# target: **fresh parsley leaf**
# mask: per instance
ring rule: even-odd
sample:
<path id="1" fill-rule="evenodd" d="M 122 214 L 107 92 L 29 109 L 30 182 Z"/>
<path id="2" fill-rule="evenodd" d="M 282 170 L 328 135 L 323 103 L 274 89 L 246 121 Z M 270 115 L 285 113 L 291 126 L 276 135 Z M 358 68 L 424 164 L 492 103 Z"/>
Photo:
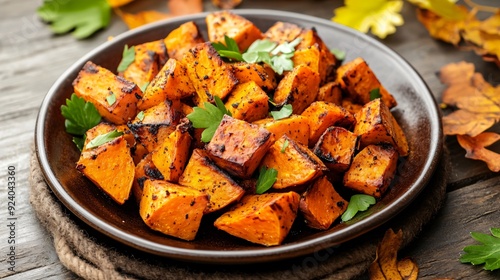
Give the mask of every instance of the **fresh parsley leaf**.
<path id="1" fill-rule="evenodd" d="M 257 40 L 252 43 L 249 47 L 246 52 L 250 53 L 255 52 L 265 52 L 269 53 L 273 51 L 277 46 L 277 43 L 271 41 L 267 39 L 263 39 L 265 40 Z"/>
<path id="2" fill-rule="evenodd" d="M 242 53 L 226 50 L 220 50 L 218 52 L 221 57 L 225 57 L 230 59 L 238 61 L 242 61 L 244 60 L 241 54 Z"/>
<path id="3" fill-rule="evenodd" d="M 295 51 L 295 47 L 302 41 L 302 38 L 298 37 L 300 38 L 297 38 L 291 42 L 285 42 L 279 45 L 274 49 L 271 52 L 272 55 L 278 55 L 279 53 L 288 54 L 292 53 Z"/>
<path id="4" fill-rule="evenodd" d="M 343 61 L 345 59 L 346 55 L 346 51 L 345 51 L 338 49 L 331 49 L 330 52 L 338 59 L 336 60 Z"/>
<path id="5" fill-rule="evenodd" d="M 204 108 L 196 107 L 193 108 L 193 112 L 186 116 L 191 122 L 194 128 L 206 128 L 202 133 L 201 141 L 205 142 L 209 142 L 212 138 L 224 115 L 228 115 L 231 116 L 231 114 L 224 105 L 221 99 L 217 96 L 214 97 L 216 106 L 208 102 L 204 102 Z"/>
<path id="6" fill-rule="evenodd" d="M 123 132 L 119 131 L 117 131 L 116 129 L 112 131 L 104 134 L 99 135 L 90 141 L 85 147 L 88 149 L 90 149 L 98 147 L 106 143 L 111 141 L 116 138 L 123 135 Z"/>
<path id="7" fill-rule="evenodd" d="M 76 137 L 76 136 L 72 138 L 72 142 L 76 145 L 79 150 L 82 151 L 83 149 L 84 144 L 85 140 L 85 138 L 83 137 Z"/>
<path id="8" fill-rule="evenodd" d="M 293 70 L 294 65 L 292 60 L 289 58 L 293 57 L 293 54 L 279 54 L 281 55 L 274 56 L 272 57 L 271 64 L 272 67 L 275 72 L 280 75 L 285 71 L 289 71 Z"/>
<path id="9" fill-rule="evenodd" d="M 278 170 L 271 168 L 267 169 L 264 165 L 260 170 L 256 185 L 256 191 L 254 191 L 258 194 L 262 194 L 268 190 L 270 189 L 277 179 Z"/>
<path id="10" fill-rule="evenodd" d="M 136 117 L 141 121 L 143 120 L 145 115 L 144 116 L 144 111 L 140 111 L 137 115 Z"/>
<path id="11" fill-rule="evenodd" d="M 351 197 L 348 206 L 346 210 L 341 217 L 341 220 L 344 222 L 351 220 L 359 211 L 366 211 L 369 207 L 370 206 L 376 203 L 376 199 L 372 196 L 361 194 L 356 194 Z"/>
<path id="12" fill-rule="evenodd" d="M 226 35 L 224 37 L 226 46 L 228 50 L 236 52 L 239 52 L 239 48 L 236 42 L 233 38 L 231 38 Z"/>
<path id="13" fill-rule="evenodd" d="M 101 121 L 101 117 L 98 111 L 94 105 L 77 96 L 73 93 L 70 98 L 71 99 L 66 99 L 66 105 L 61 105 L 61 112 L 65 120 L 65 128 L 67 132 L 76 136 L 81 136 L 85 135 L 86 131 L 91 128 L 97 125 Z"/>
<path id="14" fill-rule="evenodd" d="M 292 114 L 293 110 L 292 105 L 290 104 L 286 104 L 278 111 L 271 111 L 270 113 L 275 120 L 278 120 L 283 119 L 288 117 Z"/>
<path id="15" fill-rule="evenodd" d="M 135 47 L 133 46 L 129 48 L 128 45 L 125 45 L 124 48 L 122 55 L 122 59 L 120 63 L 117 68 L 118 73 L 119 72 L 123 72 L 124 71 L 134 62 L 135 58 Z"/>
<path id="16" fill-rule="evenodd" d="M 109 92 L 111 93 L 106 97 L 107 102 L 111 107 L 116 101 L 116 97 L 114 93 L 113 92 Z"/>
<path id="17" fill-rule="evenodd" d="M 220 42 L 212 42 L 212 45 L 217 52 L 218 52 L 221 57 L 223 57 L 238 61 L 243 61 L 243 59 L 238 46 L 235 40 L 225 35 L 224 40 L 225 38 L 225 45 Z"/>
<path id="18" fill-rule="evenodd" d="M 111 17 L 111 8 L 106 0 L 87 0 L 83 1 L 79 0 L 67 0 L 63 1 L 55 0 L 45 0 L 41 6 L 37 9 L 37 13 L 40 18 L 45 21 L 51 23 L 50 27 L 52 31 L 57 34 L 61 34 L 69 32 L 77 39 L 83 39 L 88 37 L 100 29 L 109 25 Z"/>
<path id="19" fill-rule="evenodd" d="M 377 99 L 377 98 L 381 98 L 380 89 L 378 88 L 374 88 L 376 89 L 372 89 L 369 93 L 370 95 L 370 99 L 371 101 Z"/>
<path id="20" fill-rule="evenodd" d="M 286 139 L 283 144 L 281 149 L 281 153 L 285 153 L 286 148 L 288 147 L 289 143 L 288 139 Z"/>
<path id="21" fill-rule="evenodd" d="M 500 268 L 500 228 L 489 228 L 492 235 L 476 232 L 471 233 L 472 238 L 483 244 L 480 245 L 471 245 L 467 246 L 462 250 L 466 253 L 459 258 L 462 263 L 470 263 L 474 265 L 485 264 L 483 269 L 488 270 L 495 270 Z"/>
<path id="22" fill-rule="evenodd" d="M 151 83 L 149 82 L 145 82 L 144 84 L 140 86 L 141 91 L 144 93 L 149 85 Z"/>

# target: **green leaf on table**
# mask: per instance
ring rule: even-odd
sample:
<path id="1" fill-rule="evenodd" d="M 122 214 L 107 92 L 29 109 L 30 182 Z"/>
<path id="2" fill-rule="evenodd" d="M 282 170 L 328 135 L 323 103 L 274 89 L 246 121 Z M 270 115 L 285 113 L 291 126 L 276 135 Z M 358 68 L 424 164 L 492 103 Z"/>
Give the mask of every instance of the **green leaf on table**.
<path id="1" fill-rule="evenodd" d="M 122 55 L 122 59 L 120 63 L 117 68 L 118 73 L 119 72 L 123 72 L 124 71 L 134 62 L 135 58 L 135 47 L 133 46 L 129 48 L 128 45 L 125 45 L 124 48 Z"/>
<path id="2" fill-rule="evenodd" d="M 341 220 L 344 222 L 351 220 L 357 213 L 361 211 L 365 211 L 372 205 L 376 203 L 376 199 L 372 196 L 367 195 L 363 194 L 356 194 L 351 197 L 346 210 L 341 217 Z"/>
<path id="3" fill-rule="evenodd" d="M 70 98 L 71 99 L 66 99 L 66 105 L 61 105 L 61 112 L 65 120 L 65 126 L 66 132 L 76 136 L 81 136 L 85 135 L 86 131 L 91 128 L 97 125 L 101 121 L 101 117 L 98 111 L 94 105 L 77 96 L 73 93 Z"/>
<path id="4" fill-rule="evenodd" d="M 291 115 L 292 115 L 293 109 L 291 104 L 286 104 L 278 111 L 271 111 L 270 113 L 272 117 L 276 120 L 287 118 Z"/>
<path id="5" fill-rule="evenodd" d="M 466 253 L 459 258 L 462 263 L 470 263 L 474 265 L 485 264 L 483 268 L 485 270 L 495 270 L 500 268 L 500 228 L 490 228 L 491 235 L 486 234 L 478 232 L 470 232 L 473 239 L 483 244 L 480 245 L 471 245 L 467 246 L 462 250 Z"/>
<path id="6" fill-rule="evenodd" d="M 210 142 L 224 115 L 228 115 L 231 116 L 231 114 L 224 105 L 221 99 L 217 96 L 214 97 L 216 106 L 208 102 L 204 102 L 204 108 L 196 107 L 193 108 L 193 112 L 186 116 L 191 122 L 194 128 L 205 128 L 200 139 L 204 142 Z"/>
<path id="7" fill-rule="evenodd" d="M 112 131 L 104 134 L 99 135 L 90 141 L 85 147 L 87 149 L 92 149 L 100 146 L 113 140 L 118 137 L 123 135 L 123 132 L 119 131 L 115 129 L 115 130 Z"/>
<path id="8" fill-rule="evenodd" d="M 369 92 L 370 96 L 370 101 L 374 100 L 378 98 L 381 98 L 380 89 L 378 88 L 374 88 L 376 89 L 373 89 Z"/>
<path id="9" fill-rule="evenodd" d="M 269 169 L 264 166 L 262 166 L 259 173 L 259 176 L 256 183 L 256 191 L 254 191 L 258 194 L 262 194 L 268 190 L 270 189 L 277 179 L 278 170 L 277 172 L 277 170 L 273 168 L 269 168 Z"/>
<path id="10" fill-rule="evenodd" d="M 87 0 L 83 1 L 79 0 L 67 0 L 63 1 L 55 0 L 45 0 L 41 6 L 37 10 L 37 15 L 43 20 L 49 23 L 52 31 L 57 34 L 62 34 L 70 32 L 76 39 L 83 39 L 89 37 L 97 31 L 109 25 L 111 16 L 111 8 L 106 0 Z"/>

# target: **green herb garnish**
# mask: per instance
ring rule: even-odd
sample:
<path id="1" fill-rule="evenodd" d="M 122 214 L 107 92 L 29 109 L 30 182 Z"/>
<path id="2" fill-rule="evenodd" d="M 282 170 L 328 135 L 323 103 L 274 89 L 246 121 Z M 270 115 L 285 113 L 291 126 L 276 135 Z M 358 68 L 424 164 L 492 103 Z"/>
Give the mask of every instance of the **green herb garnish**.
<path id="1" fill-rule="evenodd" d="M 218 96 L 214 96 L 216 106 L 208 102 L 204 102 L 204 108 L 196 107 L 193 108 L 193 112 L 186 116 L 192 123 L 194 128 L 204 128 L 206 129 L 202 132 L 201 139 L 204 143 L 210 142 L 224 115 L 233 116 L 227 109 L 224 105 L 222 101 Z"/>
<path id="2" fill-rule="evenodd" d="M 225 36 L 225 44 L 223 44 L 219 42 L 212 42 L 212 46 L 214 47 L 221 57 L 225 57 L 234 60 L 239 61 L 243 61 L 243 59 L 238 46 L 234 39 L 231 38 L 226 35 Z"/>
<path id="3" fill-rule="evenodd" d="M 129 48 L 128 49 L 128 45 L 125 45 L 124 48 L 121 61 L 117 68 L 118 73 L 119 72 L 123 72 L 124 71 L 134 62 L 135 58 L 135 47 L 133 46 Z"/>
<path id="4" fill-rule="evenodd" d="M 372 89 L 369 94 L 370 94 L 370 101 L 374 100 L 378 98 L 381 98 L 380 89 L 378 88 L 374 88 L 376 89 Z"/>
<path id="5" fill-rule="evenodd" d="M 114 93 L 113 92 L 109 92 L 111 93 L 106 97 L 106 100 L 110 107 L 111 106 L 116 102 L 116 97 Z"/>
<path id="6" fill-rule="evenodd" d="M 145 115 L 144 116 L 144 111 L 140 111 L 137 115 L 136 117 L 141 121 L 143 120 Z"/>
<path id="7" fill-rule="evenodd" d="M 344 222 L 351 220 L 359 211 L 366 211 L 369 207 L 370 206 L 376 203 L 376 199 L 372 196 L 361 194 L 356 194 L 351 197 L 348 206 L 346 210 L 341 217 L 341 220 Z"/>
<path id="8" fill-rule="evenodd" d="M 256 191 L 254 191 L 258 194 L 261 194 L 265 192 L 270 189 L 277 179 L 277 175 L 278 171 L 277 170 L 273 168 L 269 168 L 269 169 L 264 166 L 263 165 L 261 169 L 260 170 L 256 185 Z"/>
<path id="9" fill-rule="evenodd" d="M 74 135 L 73 141 L 81 151 L 83 148 L 84 137 L 87 130 L 95 126 L 100 123 L 101 117 L 98 111 L 94 105 L 77 96 L 73 93 L 70 98 L 71 99 L 66 99 L 66 105 L 61 105 L 61 112 L 65 120 L 65 129 L 67 133 Z"/>
<path id="10" fill-rule="evenodd" d="M 292 105 L 290 104 L 286 104 L 278 111 L 271 111 L 270 113 L 275 120 L 278 120 L 283 119 L 288 117 L 292 114 L 293 110 Z"/>
<path id="11" fill-rule="evenodd" d="M 150 82 L 147 82 L 145 83 L 141 86 L 140 87 L 141 91 L 144 93 L 148 86 L 149 86 Z"/>
<path id="12" fill-rule="evenodd" d="M 289 143 L 288 139 L 286 139 L 283 144 L 281 149 L 281 153 L 284 153 L 289 144 Z"/>
<path id="13" fill-rule="evenodd" d="M 90 141 L 85 147 L 86 149 L 90 149 L 98 147 L 104 144 L 113 140 L 118 137 L 123 135 L 123 132 L 119 131 L 118 132 L 116 129 L 112 131 L 104 134 L 99 135 Z"/>
<path id="14" fill-rule="evenodd" d="M 344 60 L 346 56 L 346 52 L 342 50 L 338 49 L 330 49 L 330 52 L 335 56 L 337 60 L 342 61 Z"/>
<path id="15" fill-rule="evenodd" d="M 483 268 L 485 270 L 495 270 L 500 268 L 500 228 L 490 228 L 491 235 L 486 234 L 478 232 L 470 232 L 473 239 L 483 244 L 480 245 L 471 245 L 467 246 L 462 250 L 466 253 L 459 258 L 462 263 L 470 263 L 474 265 L 485 264 Z"/>

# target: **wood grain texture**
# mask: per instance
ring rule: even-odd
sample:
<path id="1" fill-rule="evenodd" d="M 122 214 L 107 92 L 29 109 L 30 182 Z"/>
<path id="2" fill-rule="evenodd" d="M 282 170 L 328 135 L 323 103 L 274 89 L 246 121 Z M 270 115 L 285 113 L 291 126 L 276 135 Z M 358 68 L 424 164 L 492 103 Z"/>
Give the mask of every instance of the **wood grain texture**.
<path id="1" fill-rule="evenodd" d="M 35 14 L 35 9 L 42 1 L 28 0 L 21 1 L 0 0 L 0 88 L 0 169 L 0 198 L 1 202 L 0 217 L 3 224 L 7 216 L 6 201 L 7 191 L 6 187 L 8 166 L 16 166 L 16 249 L 17 257 L 15 275 L 6 270 L 6 260 L 8 228 L 0 226 L 0 278 L 11 279 L 77 279 L 75 275 L 61 265 L 54 251 L 51 239 L 38 222 L 29 203 L 28 167 L 30 148 L 33 141 L 35 122 L 39 107 L 46 93 L 57 78 L 74 62 L 89 51 L 107 40 L 108 36 L 118 35 L 126 30 L 126 26 L 115 16 L 110 26 L 87 40 L 79 41 L 70 36 L 54 36 Z M 485 231 L 491 226 L 498 225 L 498 212 L 500 208 L 499 185 L 498 177 L 473 185 L 477 180 L 498 176 L 488 171 L 484 163 L 465 159 L 464 152 L 450 136 L 447 141 L 451 152 L 453 169 L 449 197 L 445 207 L 433 223 L 426 228 L 424 234 L 406 253 L 416 258 L 420 266 L 422 279 L 431 279 L 435 277 L 469 277 L 473 279 L 495 279 L 500 275 L 481 272 L 480 268 L 459 264 L 456 260 L 463 246 L 471 242 L 467 232 L 474 230 Z M 427 32 L 416 19 L 414 7 L 406 3 L 402 12 L 406 23 L 393 35 L 382 41 L 403 56 L 420 74 L 438 99 L 443 88 L 436 75 L 439 68 L 448 63 L 464 60 L 474 63 L 478 72 L 483 73 L 487 80 L 495 84 L 500 83 L 500 70 L 492 64 L 484 62 L 472 52 L 460 51 L 453 47 L 430 38 Z M 292 11 L 328 19 L 332 17 L 334 8 L 340 5 L 342 1 L 324 0 L 274 0 L 246 0 L 239 8 L 260 8 Z M 138 11 L 147 8 L 158 8 L 166 10 L 164 1 L 136 1 L 127 8 Z M 204 1 L 205 10 L 215 10 L 210 1 Z M 500 151 L 500 145 L 494 145 L 493 150 Z"/>

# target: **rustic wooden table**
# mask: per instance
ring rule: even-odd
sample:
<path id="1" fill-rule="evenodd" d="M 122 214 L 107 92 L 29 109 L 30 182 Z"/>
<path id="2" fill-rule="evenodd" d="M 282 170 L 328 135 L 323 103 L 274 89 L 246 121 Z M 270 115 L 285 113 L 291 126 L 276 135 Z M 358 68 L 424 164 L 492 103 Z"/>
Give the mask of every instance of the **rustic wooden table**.
<path id="1" fill-rule="evenodd" d="M 11 279 L 72 279 L 77 277 L 61 265 L 54 251 L 51 239 L 39 223 L 29 203 L 30 188 L 28 184 L 30 149 L 33 139 L 36 116 L 41 102 L 51 85 L 64 70 L 83 55 L 106 40 L 108 36 L 116 35 L 126 30 L 126 26 L 115 16 L 110 26 L 88 40 L 78 41 L 70 36 L 53 36 L 46 25 L 40 22 L 34 11 L 41 1 L 29 0 L 22 1 L 0 0 L 0 109 L 0 198 L 1 202 L 0 217 L 0 278 Z M 445 205 L 436 218 L 424 228 L 423 232 L 413 244 L 400 254 L 413 257 L 420 266 L 420 279 L 433 279 L 441 277 L 460 279 L 496 279 L 500 277 L 500 272 L 487 272 L 478 267 L 462 264 L 458 260 L 463 247 L 473 242 L 469 235 L 470 231 L 488 232 L 489 227 L 500 227 L 500 174 L 491 173 L 483 163 L 464 158 L 465 152 L 458 145 L 454 138 L 450 137 L 445 141 L 451 153 L 452 172 Z M 444 87 L 439 81 L 436 74 L 440 67 L 446 64 L 463 60 L 474 63 L 477 71 L 483 73 L 488 82 L 500 84 L 500 69 L 493 64 L 484 62 L 472 52 L 460 51 L 452 46 L 432 39 L 416 18 L 414 7 L 406 2 L 403 11 L 405 25 L 399 28 L 396 34 L 390 36 L 382 42 L 401 54 L 423 77 L 438 100 Z M 333 9 L 343 1 L 323 0 L 276 0 L 272 1 L 256 0 L 245 0 L 241 8 L 262 8 L 292 11 L 328 19 L 333 15 Z M 16 205 L 15 214 L 17 218 L 15 232 L 16 254 L 15 273 L 9 271 L 7 261 L 9 250 L 8 238 L 11 230 L 7 227 L 7 175 L 10 165 L 16 170 Z M 165 8 L 165 1 L 137 1 L 132 8 L 158 7 Z M 215 10 L 209 1 L 205 1 L 205 9 Z M 500 142 L 491 148 L 500 153 Z M 491 0 L 489 4 L 498 5 L 497 0 Z M 500 131 L 498 124 L 493 130 Z"/>

